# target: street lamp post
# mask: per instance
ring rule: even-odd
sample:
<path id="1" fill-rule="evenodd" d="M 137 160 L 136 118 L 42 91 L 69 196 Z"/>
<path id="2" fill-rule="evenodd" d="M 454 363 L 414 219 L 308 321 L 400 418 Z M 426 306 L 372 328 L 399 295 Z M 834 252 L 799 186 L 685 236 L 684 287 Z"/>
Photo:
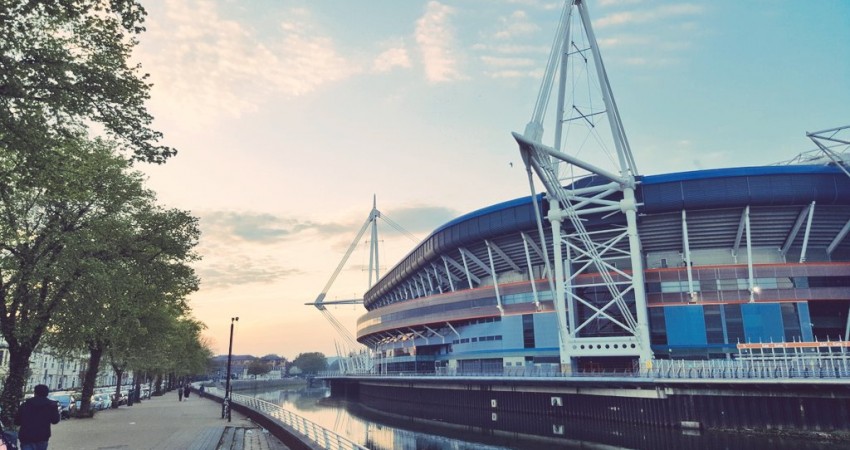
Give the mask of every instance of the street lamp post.
<path id="1" fill-rule="evenodd" d="M 225 396 L 222 407 L 222 419 L 224 419 L 226 415 L 228 422 L 231 422 L 231 410 L 230 406 L 231 388 L 231 361 L 232 357 L 233 335 L 235 322 L 239 320 L 238 316 L 231 318 L 230 334 L 228 355 L 226 373 Z"/>

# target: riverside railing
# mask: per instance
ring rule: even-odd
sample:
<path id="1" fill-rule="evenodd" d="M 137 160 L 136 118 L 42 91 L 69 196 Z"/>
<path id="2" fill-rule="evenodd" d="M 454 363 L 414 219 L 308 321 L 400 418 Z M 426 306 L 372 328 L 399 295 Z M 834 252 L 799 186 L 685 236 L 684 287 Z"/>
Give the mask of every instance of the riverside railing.
<path id="1" fill-rule="evenodd" d="M 748 359 L 720 360 L 654 360 L 651 368 L 642 370 L 642 375 L 652 378 L 671 379 L 752 379 L 777 380 L 808 379 L 850 379 L 850 357 L 842 355 L 838 356 L 798 357 L 791 358 L 758 360 Z"/>
<path id="2" fill-rule="evenodd" d="M 467 377 L 548 378 L 629 377 L 647 380 L 682 379 L 705 380 L 762 380 L 771 382 L 800 379 L 812 379 L 839 380 L 850 383 L 850 354 L 816 354 L 763 358 L 756 357 L 744 358 L 704 360 L 656 359 L 646 366 L 629 370 L 610 371 L 582 371 L 563 374 L 557 364 L 552 364 L 523 367 L 506 367 L 501 370 L 457 370 L 446 368 L 440 368 L 433 372 L 419 372 L 411 371 L 362 374 L 350 374 L 338 372 L 323 372 L 320 377 L 347 376 L 394 376 Z"/>
<path id="3" fill-rule="evenodd" d="M 305 436 L 313 443 L 325 449 L 332 450 L 367 450 L 367 448 L 352 441 L 305 418 L 291 412 L 278 405 L 250 396 L 231 393 L 231 402 L 264 414 L 272 419 Z M 224 399 L 224 390 L 219 388 L 205 388 L 206 392 Z"/>

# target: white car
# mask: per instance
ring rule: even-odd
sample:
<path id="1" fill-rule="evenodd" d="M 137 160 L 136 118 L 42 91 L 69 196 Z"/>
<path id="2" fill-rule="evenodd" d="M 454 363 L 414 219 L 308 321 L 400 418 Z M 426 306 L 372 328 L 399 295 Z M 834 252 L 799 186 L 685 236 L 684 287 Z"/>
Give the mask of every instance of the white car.
<path id="1" fill-rule="evenodd" d="M 111 408 L 112 402 L 111 395 L 107 393 L 103 392 L 104 393 L 100 393 L 94 394 L 92 404 L 96 406 L 97 410 L 102 410 Z"/>

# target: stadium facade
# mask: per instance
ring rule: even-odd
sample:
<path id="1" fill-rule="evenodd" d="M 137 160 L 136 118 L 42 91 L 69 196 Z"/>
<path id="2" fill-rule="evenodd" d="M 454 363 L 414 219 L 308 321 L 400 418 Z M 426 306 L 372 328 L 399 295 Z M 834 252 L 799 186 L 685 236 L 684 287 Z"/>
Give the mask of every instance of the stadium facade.
<path id="1" fill-rule="evenodd" d="M 633 343 L 620 338 L 628 315 L 641 317 L 636 308 L 645 308 L 652 359 L 704 359 L 737 357 L 740 343 L 800 343 L 847 339 L 850 294 L 850 178 L 836 165 L 782 165 L 708 170 L 636 177 L 635 190 L 640 259 L 632 259 L 628 239 L 617 238 L 626 227 L 625 216 L 591 210 L 582 217 L 584 232 L 615 256 L 608 258 L 610 270 L 600 271 L 580 254 L 569 254 L 569 236 L 576 230 L 564 229 L 565 243 L 559 254 L 553 246 L 551 222 L 537 219 L 549 217 L 549 203 L 544 195 L 534 195 L 486 207 L 451 221 L 436 229 L 363 296 L 367 313 L 358 320 L 356 340 L 373 350 L 376 372 L 494 373 L 533 369 L 551 369 L 563 362 L 564 345 L 559 345 L 559 330 L 552 257 L 565 254 L 567 273 L 562 280 L 576 301 L 566 303 L 580 326 L 572 322 L 573 371 L 629 369 L 638 362 Z M 630 301 L 626 310 L 606 309 L 619 295 L 607 288 L 621 278 L 633 277 L 634 260 L 642 264 L 645 306 Z M 600 176 L 588 176 L 567 187 L 576 193 L 607 182 Z M 604 197 L 614 203 L 623 201 L 623 193 L 615 190 Z"/>
<path id="2" fill-rule="evenodd" d="M 826 352 L 846 352 L 850 328 L 850 178 L 846 156 L 834 151 L 850 141 L 835 137 L 850 126 L 808 134 L 819 148 L 820 163 L 706 170 L 645 176 L 638 171 L 605 69 L 585 0 L 570 0 L 565 5 L 532 116 L 522 134 L 514 133 L 529 179 L 531 196 L 483 208 L 440 226 L 365 293 L 363 303 L 368 312 L 358 320 L 356 340 L 372 349 L 372 364 L 358 366 L 376 372 L 504 373 L 543 369 L 567 373 L 590 370 L 653 368 L 653 361 L 665 359 L 729 359 L 754 353 L 746 347 L 756 343 L 777 345 L 784 357 L 821 351 L 805 344 L 821 341 L 843 342 L 823 347 Z M 546 114 L 555 117 L 551 143 L 543 143 Z M 322 310 L 323 291 L 315 304 Z"/>

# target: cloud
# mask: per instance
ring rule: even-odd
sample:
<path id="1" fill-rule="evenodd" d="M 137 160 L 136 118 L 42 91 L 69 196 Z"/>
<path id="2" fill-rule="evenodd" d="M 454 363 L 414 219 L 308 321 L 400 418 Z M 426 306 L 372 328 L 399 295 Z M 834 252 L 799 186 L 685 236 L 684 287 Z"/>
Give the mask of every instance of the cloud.
<path id="1" fill-rule="evenodd" d="M 524 11 L 516 11 L 509 16 L 499 18 L 499 22 L 502 27 L 501 30 L 495 33 L 494 37 L 501 40 L 512 39 L 517 37 L 530 35 L 540 30 L 540 27 L 531 21 L 528 16 Z"/>
<path id="2" fill-rule="evenodd" d="M 326 223 L 262 213 L 226 211 L 210 211 L 199 214 L 202 233 L 197 251 L 204 256 L 196 265 L 196 270 L 200 277 L 205 290 L 223 288 L 255 283 L 277 283 L 290 278 L 304 275 L 303 271 L 290 265 L 302 260 L 303 245 L 305 240 L 316 238 L 323 240 L 348 240 L 360 224 L 352 222 Z"/>
<path id="3" fill-rule="evenodd" d="M 381 73 L 390 71 L 395 68 L 408 68 L 412 67 L 411 61 L 407 49 L 400 45 L 388 49 L 379 54 L 375 59 L 373 63 L 373 70 L 376 72 Z"/>
<path id="4" fill-rule="evenodd" d="M 262 283 L 266 284 L 277 283 L 288 278 L 301 275 L 303 273 L 297 269 L 285 268 L 281 266 L 272 257 L 257 257 L 244 254 L 231 253 L 220 257 L 211 257 L 205 256 L 205 261 L 199 264 L 196 273 L 200 276 L 202 289 L 206 290 L 217 289 L 256 283 Z M 208 258 L 213 260 L 207 261 Z"/>
<path id="5" fill-rule="evenodd" d="M 466 78 L 459 72 L 455 44 L 454 31 L 451 27 L 449 19 L 455 10 L 436 1 L 430 1 L 427 5 L 424 15 L 416 22 L 415 33 L 415 39 L 419 47 L 425 69 L 425 74 L 428 81 L 435 83 L 447 82 L 459 80 Z"/>
<path id="6" fill-rule="evenodd" d="M 621 25 L 639 23 L 646 23 L 668 18 L 673 17 L 694 15 L 702 13 L 705 9 L 700 5 L 683 3 L 663 6 L 652 9 L 644 8 L 633 11 L 624 11 L 610 14 L 594 22 L 594 27 L 598 28 Z"/>
<path id="7" fill-rule="evenodd" d="M 562 2 L 553 2 L 537 0 L 507 0 L 507 4 L 514 4 L 538 8 L 544 10 L 552 10 L 561 9 L 562 5 Z"/>
<path id="8" fill-rule="evenodd" d="M 486 65 L 490 67 L 536 67 L 537 61 L 530 58 L 504 57 L 490 56 L 483 56 L 479 59 Z"/>
<path id="9" fill-rule="evenodd" d="M 219 240 L 239 241 L 253 243 L 273 243 L 288 239 L 300 233 L 311 232 L 327 237 L 349 232 L 358 225 L 351 223 L 321 223 L 293 218 L 279 217 L 271 214 L 257 213 L 245 213 L 229 211 L 215 211 L 201 215 L 201 224 L 203 235 L 213 237 Z"/>
<path id="10" fill-rule="evenodd" d="M 481 43 L 475 45 L 471 48 L 481 55 L 477 57 L 484 67 L 484 75 L 494 79 L 519 78 L 531 78 L 536 80 L 542 77 L 543 71 L 540 65 L 540 58 L 548 54 L 549 50 L 548 46 L 521 44 L 509 42 L 494 45 Z"/>
<path id="11" fill-rule="evenodd" d="M 272 95 L 299 96 L 312 92 L 322 86 L 350 76 L 358 71 L 357 65 L 339 55 L 332 41 L 313 25 L 309 10 L 296 8 L 286 12 L 286 21 L 266 37 L 234 20 L 227 18 L 212 0 L 167 0 L 155 8 L 149 8 L 148 29 L 139 48 L 139 59 L 143 61 L 145 70 L 151 72 L 154 85 L 154 104 L 159 105 L 162 113 L 184 121 L 205 122 L 225 117 L 235 117 L 254 111 Z"/>
<path id="12" fill-rule="evenodd" d="M 599 0 L 599 5 L 603 7 L 613 6 L 638 4 L 643 2 L 643 0 Z"/>

